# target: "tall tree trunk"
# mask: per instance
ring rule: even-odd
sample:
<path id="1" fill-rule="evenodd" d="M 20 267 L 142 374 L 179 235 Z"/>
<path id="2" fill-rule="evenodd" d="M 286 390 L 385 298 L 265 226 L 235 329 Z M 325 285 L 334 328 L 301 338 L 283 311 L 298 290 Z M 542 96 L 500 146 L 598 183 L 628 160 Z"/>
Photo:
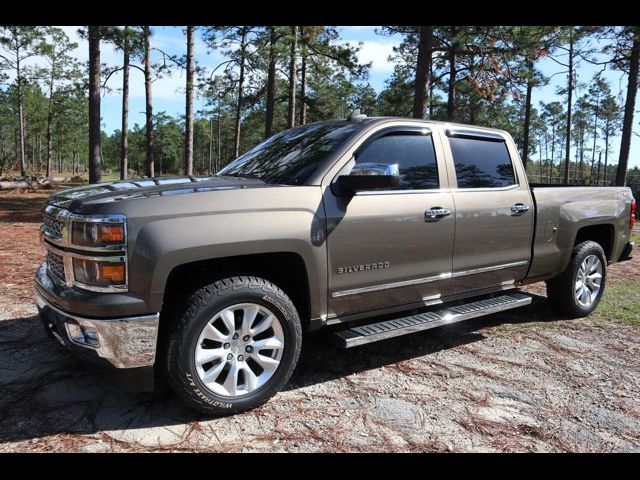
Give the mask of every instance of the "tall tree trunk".
<path id="1" fill-rule="evenodd" d="M 184 169 L 186 175 L 193 175 L 193 91 L 194 87 L 193 83 L 193 79 L 195 71 L 194 52 L 194 26 L 187 26 L 187 66 L 186 89 L 186 104 L 185 123 L 186 121 L 185 136 Z"/>
<path id="2" fill-rule="evenodd" d="M 584 129 L 582 126 L 579 132 L 580 143 L 579 171 L 577 176 L 580 184 L 584 184 Z"/>
<path id="3" fill-rule="evenodd" d="M 608 161 L 609 141 L 610 130 L 609 132 L 610 125 L 610 121 L 608 119 L 606 123 L 605 140 L 605 158 L 603 176 L 603 185 L 606 185 L 607 179 L 607 166 Z"/>
<path id="4" fill-rule="evenodd" d="M 213 168 L 213 116 L 211 116 L 210 119 L 210 126 L 209 153 L 209 165 L 208 174 L 212 176 Z"/>
<path id="5" fill-rule="evenodd" d="M 270 37 L 269 60 L 267 78 L 266 105 L 265 132 L 265 139 L 271 137 L 273 130 L 273 124 L 275 108 L 275 83 L 277 58 L 276 53 L 277 34 L 275 27 L 270 27 Z"/>
<path id="6" fill-rule="evenodd" d="M 601 167 L 602 151 L 599 152 L 598 161 L 597 172 L 596 183 L 594 184 L 599 185 L 600 183 Z"/>
<path id="7" fill-rule="evenodd" d="M 534 68 L 533 61 L 529 59 L 527 62 L 528 73 L 529 75 L 527 81 L 525 101 L 525 112 L 523 130 L 522 159 L 525 171 L 529 154 L 530 121 L 531 113 L 531 108 Z"/>
<path id="8" fill-rule="evenodd" d="M 434 89 L 435 83 L 431 80 L 429 87 L 429 118 L 433 118 L 434 116 Z M 431 62 L 430 69 L 430 78 L 433 78 L 433 62 Z"/>
<path id="9" fill-rule="evenodd" d="M 296 91 L 296 60 L 297 38 L 297 27 L 292 25 L 292 28 L 290 47 L 289 81 L 289 93 L 288 116 L 288 127 L 291 128 L 295 127 Z"/>
<path id="10" fill-rule="evenodd" d="M 569 184 L 570 147 L 571 141 L 571 128 L 572 106 L 573 80 L 573 53 L 574 49 L 573 34 L 573 30 L 571 30 L 569 38 L 569 65 L 568 88 L 567 117 L 566 129 L 565 162 L 564 183 Z"/>
<path id="11" fill-rule="evenodd" d="M 413 109 L 413 118 L 425 118 L 427 113 L 426 107 L 427 105 L 427 93 L 429 90 L 432 55 L 433 35 L 433 26 L 420 26 L 419 37 L 418 55 L 416 69 L 414 98 Z"/>
<path id="12" fill-rule="evenodd" d="M 101 180 L 101 150 L 100 145 L 101 137 L 100 112 L 100 26 L 89 26 L 88 30 L 89 44 L 89 183 L 99 183 Z"/>
<path id="13" fill-rule="evenodd" d="M 53 75 L 49 82 L 49 101 L 47 119 L 47 130 L 46 134 L 47 140 L 47 149 L 46 172 L 46 176 L 47 178 L 51 176 L 51 167 L 53 151 L 52 140 L 53 109 Z"/>
<path id="14" fill-rule="evenodd" d="M 627 89 L 620 150 L 617 170 L 616 175 L 615 184 L 621 186 L 625 185 L 626 181 L 631 139 L 633 127 L 633 119 L 635 107 L 635 102 L 638 85 L 639 64 L 640 56 L 640 26 L 636 26 L 633 31 L 634 37 L 630 59 Z"/>
<path id="15" fill-rule="evenodd" d="M 244 84 L 246 53 L 247 44 L 246 46 L 247 31 L 244 31 L 241 39 L 241 51 L 240 68 L 238 84 L 238 98 L 236 110 L 236 116 L 234 140 L 234 158 L 238 158 L 240 151 L 241 118 L 243 106 Z"/>
<path id="16" fill-rule="evenodd" d="M 129 43 L 129 30 L 126 26 L 124 30 L 123 59 L 123 79 L 122 102 L 122 112 L 121 143 L 120 179 L 125 181 L 128 177 L 128 114 L 129 80 L 129 66 L 130 62 Z"/>
<path id="17" fill-rule="evenodd" d="M 599 113 L 600 91 L 596 98 L 596 105 L 594 115 L 593 139 L 592 158 L 591 163 L 590 174 L 589 176 L 591 181 L 593 178 L 593 171 L 595 162 L 595 158 L 597 141 L 597 130 Z"/>
<path id="18" fill-rule="evenodd" d="M 221 98 L 218 103 L 218 111 L 217 134 L 217 142 L 216 169 L 215 167 L 216 172 L 219 171 L 222 165 L 222 147 L 221 143 L 222 135 L 222 127 L 221 104 Z"/>
<path id="19" fill-rule="evenodd" d="M 38 160 L 38 172 L 42 171 L 42 138 L 40 134 L 38 134 L 37 137 Z"/>
<path id="20" fill-rule="evenodd" d="M 553 171 L 555 164 L 555 147 L 556 137 L 555 139 L 556 133 L 556 124 L 554 124 L 552 128 L 552 132 L 551 153 L 551 166 L 549 176 L 549 183 L 551 183 L 553 175 Z"/>
<path id="21" fill-rule="evenodd" d="M 306 125 L 306 101 L 307 79 L 307 73 L 306 56 L 302 56 L 301 63 L 301 73 L 300 96 L 300 112 L 299 121 L 300 125 Z"/>
<path id="22" fill-rule="evenodd" d="M 300 95 L 300 110 L 299 121 L 300 125 L 306 124 L 306 101 L 307 79 L 307 74 L 306 51 L 303 43 L 301 46 L 301 72 Z M 305 41 L 304 36 L 304 26 L 299 26 L 301 43 Z"/>
<path id="23" fill-rule="evenodd" d="M 151 177 L 155 176 L 153 144 L 153 120 L 152 97 L 151 69 L 150 54 L 150 36 L 151 34 L 149 26 L 144 26 L 144 66 L 145 88 L 146 120 L 146 170 L 147 176 Z"/>
<path id="24" fill-rule="evenodd" d="M 456 88 L 457 65 L 456 64 L 456 45 L 453 41 L 448 53 L 449 71 L 449 79 L 447 105 L 447 121 L 453 121 L 455 112 Z M 458 31 L 456 27 L 451 27 L 452 38 L 456 36 Z"/>
<path id="25" fill-rule="evenodd" d="M 22 85 L 22 72 L 19 57 L 16 63 L 16 76 L 17 86 L 18 108 L 19 132 L 20 167 L 21 169 L 21 176 L 25 176 L 26 174 L 25 142 L 25 128 L 23 104 Z"/>

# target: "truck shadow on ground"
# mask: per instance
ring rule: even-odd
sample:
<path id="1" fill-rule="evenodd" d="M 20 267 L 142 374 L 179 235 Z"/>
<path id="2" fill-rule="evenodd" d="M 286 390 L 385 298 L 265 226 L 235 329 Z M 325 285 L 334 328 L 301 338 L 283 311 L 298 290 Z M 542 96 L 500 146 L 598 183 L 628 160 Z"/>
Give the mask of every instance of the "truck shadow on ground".
<path id="1" fill-rule="evenodd" d="M 151 394 L 130 394 L 115 388 L 95 375 L 95 371 L 80 364 L 60 346 L 46 337 L 38 316 L 0 321 L 0 442 L 28 440 L 56 434 L 94 434 L 104 431 L 169 426 L 210 419 L 187 408 L 165 387 Z M 347 350 L 338 349 L 329 344 L 325 333 L 311 334 L 305 340 L 303 352 L 297 369 L 285 390 L 290 391 L 306 386 L 323 383 L 363 371 L 374 369 L 480 341 L 488 337 L 481 330 L 503 324 L 524 324 L 542 321 L 555 321 L 564 319 L 552 311 L 545 297 L 535 295 L 531 306 L 520 308 L 517 314 L 506 312 Z M 243 415 L 259 415 L 259 409 Z"/>

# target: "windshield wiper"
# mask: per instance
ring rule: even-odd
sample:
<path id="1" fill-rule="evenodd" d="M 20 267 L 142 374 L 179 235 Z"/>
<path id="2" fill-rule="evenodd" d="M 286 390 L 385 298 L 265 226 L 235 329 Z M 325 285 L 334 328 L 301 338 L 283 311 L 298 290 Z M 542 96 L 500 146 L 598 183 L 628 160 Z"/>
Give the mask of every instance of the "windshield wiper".
<path id="1" fill-rule="evenodd" d="M 236 173 L 232 174 L 218 174 L 215 176 L 224 177 L 224 176 L 231 177 L 248 178 L 261 180 L 262 181 L 266 183 L 264 180 L 257 175 L 251 174 L 241 174 Z"/>

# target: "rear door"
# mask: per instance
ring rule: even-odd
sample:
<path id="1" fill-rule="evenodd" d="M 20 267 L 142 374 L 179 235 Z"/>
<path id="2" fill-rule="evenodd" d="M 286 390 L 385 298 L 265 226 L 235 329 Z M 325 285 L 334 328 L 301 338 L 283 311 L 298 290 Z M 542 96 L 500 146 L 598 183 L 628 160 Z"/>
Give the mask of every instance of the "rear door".
<path id="1" fill-rule="evenodd" d="M 448 184 L 440 142 L 435 141 L 429 128 L 417 127 L 412 125 L 383 128 L 373 133 L 343 159 L 340 171 L 330 176 L 333 183 L 339 175 L 357 174 L 365 170 L 383 167 L 398 170 L 402 182 L 397 189 L 360 192 L 349 198 L 335 196 L 329 187 L 325 189 L 324 201 L 327 218 L 327 231 L 329 298 L 329 318 L 411 304 L 424 304 L 446 294 L 450 280 L 455 217 L 453 200 Z"/>
<path id="2" fill-rule="evenodd" d="M 451 170 L 455 172 L 455 185 L 453 195 L 456 211 L 455 245 L 453 252 L 453 270 L 452 293 L 459 293 L 499 286 L 510 286 L 524 278 L 530 260 L 534 213 L 534 207 L 524 170 L 513 143 L 507 135 L 497 132 L 458 128 L 445 130 Z"/>

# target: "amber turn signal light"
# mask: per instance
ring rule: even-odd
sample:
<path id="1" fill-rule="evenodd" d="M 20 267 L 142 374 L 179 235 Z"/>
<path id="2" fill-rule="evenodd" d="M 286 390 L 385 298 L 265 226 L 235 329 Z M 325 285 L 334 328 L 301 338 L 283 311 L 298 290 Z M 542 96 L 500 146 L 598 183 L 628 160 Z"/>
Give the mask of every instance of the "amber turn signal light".
<path id="1" fill-rule="evenodd" d="M 124 240 L 124 225 L 100 225 L 99 230 L 99 239 L 101 243 L 109 244 L 112 243 L 122 243 Z"/>
<path id="2" fill-rule="evenodd" d="M 99 277 L 105 280 L 109 280 L 113 284 L 125 284 L 125 264 L 117 264 L 113 265 L 100 263 L 98 266 L 99 270 Z"/>

